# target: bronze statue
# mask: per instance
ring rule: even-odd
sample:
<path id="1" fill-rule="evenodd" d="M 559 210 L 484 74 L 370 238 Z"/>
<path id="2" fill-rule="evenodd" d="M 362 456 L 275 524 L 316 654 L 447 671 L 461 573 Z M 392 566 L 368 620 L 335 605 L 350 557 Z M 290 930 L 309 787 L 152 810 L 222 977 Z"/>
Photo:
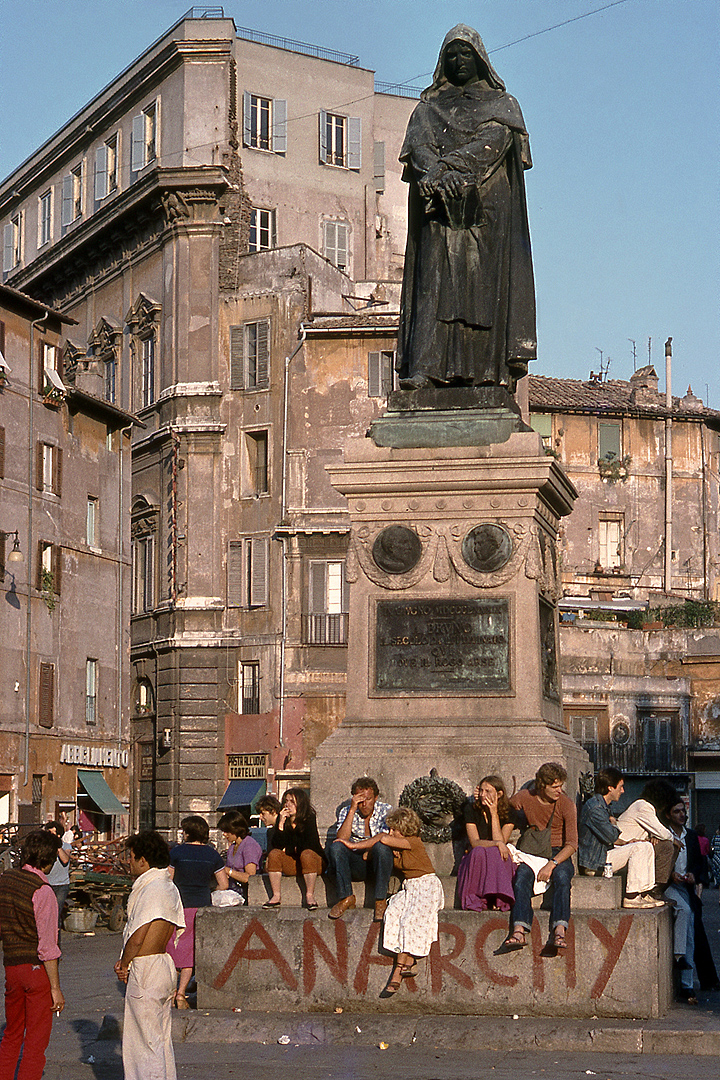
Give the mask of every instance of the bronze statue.
<path id="1" fill-rule="evenodd" d="M 505 386 L 511 393 L 536 354 L 535 299 L 523 170 L 531 167 L 529 141 L 520 109 L 493 68 L 479 34 L 462 23 L 449 32 L 443 43 L 432 85 L 424 91 L 410 119 L 400 158 L 404 165 L 403 177 L 409 184 L 409 221 L 398 340 L 398 365 L 401 389 L 414 390 L 432 386 Z"/>

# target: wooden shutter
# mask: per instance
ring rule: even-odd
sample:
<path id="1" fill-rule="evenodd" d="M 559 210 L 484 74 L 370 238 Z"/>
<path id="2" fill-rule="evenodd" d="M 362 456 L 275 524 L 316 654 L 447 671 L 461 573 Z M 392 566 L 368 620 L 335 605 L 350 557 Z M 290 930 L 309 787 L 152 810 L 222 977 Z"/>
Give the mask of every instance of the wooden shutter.
<path id="1" fill-rule="evenodd" d="M 47 380 L 45 374 L 45 342 L 41 340 L 38 343 L 37 359 L 38 371 L 38 393 L 43 396 Z"/>
<path id="2" fill-rule="evenodd" d="M 146 150 L 145 143 L 145 115 L 142 113 L 133 118 L 132 129 L 131 164 L 131 168 L 133 172 L 139 172 L 144 166 L 146 161 L 145 154 Z"/>
<path id="3" fill-rule="evenodd" d="M 287 147 L 287 101 L 280 99 L 274 99 L 272 105 L 272 148 L 274 153 L 279 154 L 285 154 Z"/>
<path id="4" fill-rule="evenodd" d="M 321 163 L 327 163 L 327 114 L 325 110 L 320 110 L 319 115 L 319 159 Z"/>
<path id="5" fill-rule="evenodd" d="M 382 354 L 379 352 L 370 352 L 368 355 L 368 397 L 378 397 L 382 396 L 381 390 L 382 384 L 382 375 L 381 370 Z"/>
<path id="6" fill-rule="evenodd" d="M 272 248 L 276 248 L 278 246 L 277 237 L 277 211 L 274 209 L 270 211 L 270 244 Z"/>
<path id="7" fill-rule="evenodd" d="M 3 266 L 4 273 L 10 271 L 13 266 L 13 228 L 12 223 L 6 223 L 4 227 L 4 243 Z"/>
<path id="8" fill-rule="evenodd" d="M 54 717 L 54 663 L 40 662 L 38 705 L 38 725 L 48 728 L 53 727 Z"/>
<path id="9" fill-rule="evenodd" d="M 62 185 L 62 194 L 61 223 L 63 227 L 68 226 L 74 221 L 73 177 L 71 173 L 63 178 Z"/>
<path id="10" fill-rule="evenodd" d="M 376 194 L 385 192 L 385 141 L 376 141 L 374 144 L 374 177 Z"/>
<path id="11" fill-rule="evenodd" d="M 257 327 L 256 350 L 256 387 L 267 387 L 269 384 L 269 351 L 270 329 L 270 319 L 258 320 Z"/>
<path id="12" fill-rule="evenodd" d="M 59 498 L 62 493 L 62 449 L 58 447 L 53 447 L 53 491 Z"/>
<path id="13" fill-rule="evenodd" d="M 5 573 L 6 547 L 6 537 L 4 533 L 0 532 L 0 581 L 4 581 Z"/>
<path id="14" fill-rule="evenodd" d="M 230 541 L 228 545 L 227 580 L 227 600 L 228 606 L 241 606 L 243 599 L 242 593 L 243 575 L 243 541 Z"/>
<path id="15" fill-rule="evenodd" d="M 240 390 L 244 388 L 244 328 L 241 326 L 230 327 L 230 389 Z"/>
<path id="16" fill-rule="evenodd" d="M 58 545 L 52 544 L 53 592 L 59 596 L 61 592 L 62 551 L 62 548 Z"/>
<path id="17" fill-rule="evenodd" d="M 36 444 L 36 459 L 35 482 L 36 489 L 43 492 L 44 486 L 43 450 L 44 445 L 40 440 Z"/>
<path id="18" fill-rule="evenodd" d="M 250 542 L 249 602 L 249 607 L 264 607 L 267 602 L 268 543 L 266 538 L 253 538 Z"/>
<path id="19" fill-rule="evenodd" d="M 251 122 L 251 94 L 245 90 L 243 97 L 243 145 L 250 146 L 252 133 Z"/>
<path id="20" fill-rule="evenodd" d="M 45 546 L 45 542 L 41 540 L 37 542 L 37 556 L 35 582 L 35 586 L 38 591 L 42 591 L 43 554 Z"/>
<path id="21" fill-rule="evenodd" d="M 94 198 L 97 202 L 101 201 L 107 195 L 108 181 L 108 148 L 105 144 L 96 149 Z"/>
<path id="22" fill-rule="evenodd" d="M 362 123 L 360 118 L 349 117 L 347 120 L 347 133 L 348 137 L 347 156 L 347 167 L 352 170 L 358 171 L 361 167 L 362 161 Z"/>
<path id="23" fill-rule="evenodd" d="M 5 474 L 4 470 L 5 468 L 5 428 L 0 426 L 0 478 L 4 478 Z"/>
<path id="24" fill-rule="evenodd" d="M 395 362 L 395 352 L 385 351 L 381 353 L 381 363 L 380 367 L 381 373 L 381 396 L 387 396 L 393 389 L 393 381 Z"/>
<path id="25" fill-rule="evenodd" d="M 0 321 L 0 351 L 5 359 L 5 323 L 2 321 Z"/>
<path id="26" fill-rule="evenodd" d="M 309 563 L 309 609 L 311 614 L 325 613 L 327 607 L 326 596 L 327 591 L 326 586 L 327 564 L 319 561 Z"/>

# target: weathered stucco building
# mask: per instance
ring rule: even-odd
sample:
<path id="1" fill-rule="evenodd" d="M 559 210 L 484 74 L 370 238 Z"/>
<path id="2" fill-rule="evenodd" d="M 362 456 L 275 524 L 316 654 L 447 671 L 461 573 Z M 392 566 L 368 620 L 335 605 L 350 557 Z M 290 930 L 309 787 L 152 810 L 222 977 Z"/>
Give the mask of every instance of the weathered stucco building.
<path id="1" fill-rule="evenodd" d="M 87 831 L 106 835 L 127 825 L 129 790 L 129 507 L 131 470 L 129 428 L 134 417 L 97 396 L 96 376 L 77 365 L 63 332 L 74 321 L 6 285 L 0 285 L 0 570 L 4 603 L 0 607 L 0 636 L 4 644 L 0 686 L 0 822 L 36 823 L 64 808 Z"/>
<path id="2" fill-rule="evenodd" d="M 629 380 L 591 381 L 529 377 L 530 420 L 581 493 L 571 516 L 564 522 L 561 546 L 564 598 L 561 602 L 561 658 L 564 710 L 569 729 L 588 751 L 596 766 L 615 763 L 637 779 L 636 787 L 649 775 L 671 775 L 689 791 L 695 789 L 695 810 L 703 819 L 720 820 L 720 684 L 717 680 L 719 647 L 718 629 L 663 629 L 661 621 L 648 626 L 647 608 L 716 599 L 720 596 L 718 514 L 720 413 L 707 408 L 689 391 L 668 410 L 653 367 L 638 370 Z M 666 459 L 667 420 L 672 421 L 671 462 Z M 664 498 L 669 475 L 672 494 L 669 516 Z M 666 567 L 665 545 L 670 536 L 671 557 Z"/>
<path id="3" fill-rule="evenodd" d="M 251 780 L 238 797 L 245 804 L 266 783 L 280 786 L 307 777 L 309 754 L 343 717 L 346 602 L 342 571 L 347 528 L 342 504 L 327 482 L 322 465 L 339 454 L 345 432 L 363 433 L 387 388 L 406 230 L 406 194 L 397 159 L 413 100 L 375 89 L 373 73 L 358 66 L 356 58 L 237 29 L 230 18 L 183 18 L 0 185 L 5 280 L 66 311 L 78 322 L 70 337 L 73 356 L 101 377 L 107 402 L 137 411 L 145 427 L 133 439 L 132 540 L 132 735 L 135 777 L 132 823 L 174 829 L 184 813 L 214 811 L 230 779 Z M 326 343 L 341 334 L 344 344 L 329 351 Z"/>

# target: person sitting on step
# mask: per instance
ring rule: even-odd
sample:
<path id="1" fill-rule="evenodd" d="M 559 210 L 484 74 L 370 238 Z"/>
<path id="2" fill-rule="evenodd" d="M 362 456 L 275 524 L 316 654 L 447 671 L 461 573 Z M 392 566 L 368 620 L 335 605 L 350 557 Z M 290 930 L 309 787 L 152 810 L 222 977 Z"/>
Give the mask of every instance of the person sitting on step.
<path id="1" fill-rule="evenodd" d="M 348 909 L 355 907 L 356 902 L 352 887 L 352 881 L 365 881 L 369 876 L 374 877 L 375 921 L 381 921 L 385 912 L 390 877 L 393 869 L 393 851 L 384 844 L 376 844 L 367 851 L 350 850 L 343 841 L 359 841 L 387 831 L 386 818 L 392 809 L 390 805 L 379 800 L 379 789 L 375 780 L 367 775 L 355 780 L 351 788 L 351 799 L 339 806 L 335 828 L 335 840 L 328 843 L 327 852 L 330 869 L 335 873 L 338 899 L 327 915 L 332 919 L 341 918 Z"/>

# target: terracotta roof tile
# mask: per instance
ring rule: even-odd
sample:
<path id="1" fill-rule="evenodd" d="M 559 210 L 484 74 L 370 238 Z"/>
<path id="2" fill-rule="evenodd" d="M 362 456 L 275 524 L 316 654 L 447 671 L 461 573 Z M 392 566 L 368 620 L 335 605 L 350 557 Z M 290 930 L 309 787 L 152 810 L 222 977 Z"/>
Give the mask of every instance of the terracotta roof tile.
<path id="1" fill-rule="evenodd" d="M 531 412 L 552 411 L 614 415 L 627 414 L 666 417 L 665 395 L 646 386 L 637 386 L 623 380 L 610 380 L 600 383 L 560 378 L 554 378 L 531 374 L 529 378 L 529 400 Z M 690 396 L 685 399 L 673 396 L 672 416 L 697 419 L 700 415 L 708 422 L 720 423 L 720 412 L 707 408 L 697 399 Z"/>

